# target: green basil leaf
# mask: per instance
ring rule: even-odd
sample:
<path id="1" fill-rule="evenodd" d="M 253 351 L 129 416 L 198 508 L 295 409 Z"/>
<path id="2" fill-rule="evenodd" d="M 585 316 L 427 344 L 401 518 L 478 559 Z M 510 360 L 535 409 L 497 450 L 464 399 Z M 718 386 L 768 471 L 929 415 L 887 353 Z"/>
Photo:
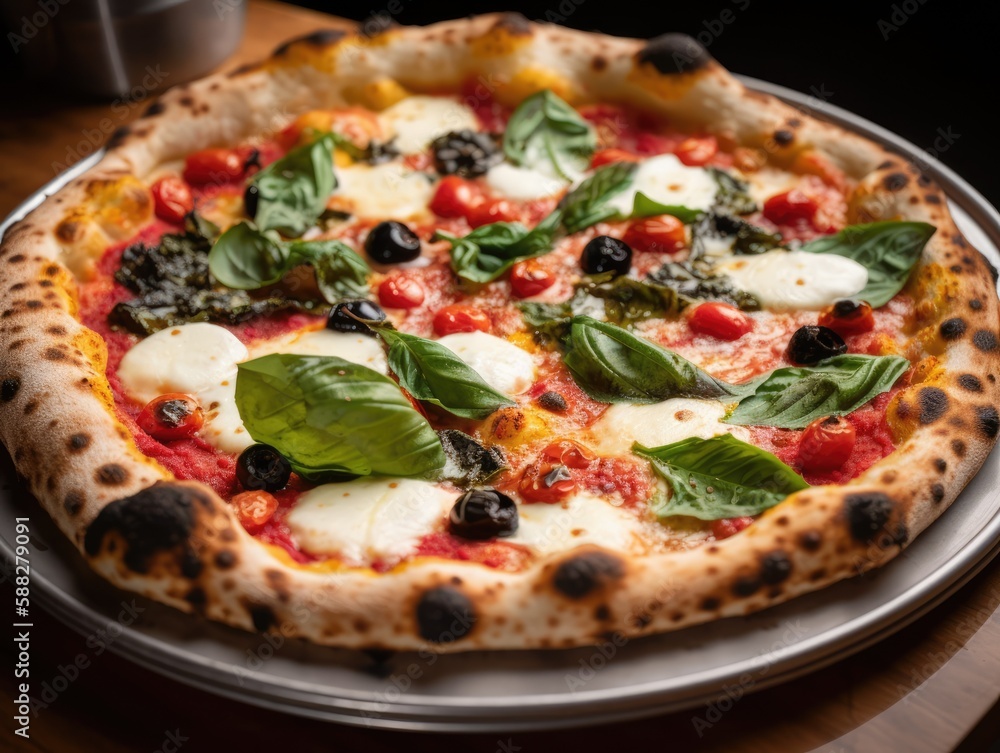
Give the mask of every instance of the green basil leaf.
<path id="1" fill-rule="evenodd" d="M 623 191 L 631 184 L 638 165 L 630 162 L 618 162 L 597 168 L 594 173 L 564 197 L 560 204 L 563 209 L 563 225 L 568 233 L 574 233 L 603 221 L 618 216 L 618 210 L 608 205 L 609 200 Z"/>
<path id="2" fill-rule="evenodd" d="M 570 322 L 573 315 L 570 302 L 548 303 L 527 301 L 516 304 L 522 315 L 524 322 L 531 331 L 535 343 L 550 350 L 561 347 L 569 334 Z"/>
<path id="3" fill-rule="evenodd" d="M 653 448 L 634 445 L 633 452 L 650 460 L 653 467 L 668 483 L 672 492 L 669 502 L 656 511 L 659 516 L 685 515 L 705 520 L 712 520 L 758 514 L 782 501 L 790 494 L 810 487 L 801 477 L 772 454 L 725 434 L 708 439 L 690 438 L 669 445 Z"/>
<path id="4" fill-rule="evenodd" d="M 793 429 L 806 427 L 815 419 L 826 416 L 847 414 L 859 408 L 878 395 L 889 390 L 896 381 L 910 367 L 910 361 L 900 356 L 873 356 L 858 354 L 847 354 L 827 359 L 812 367 L 789 367 L 778 369 L 763 377 L 742 385 L 732 385 L 730 390 L 743 398 L 725 422 L 740 425 L 763 425 Z"/>
<path id="5" fill-rule="evenodd" d="M 603 402 L 655 403 L 674 397 L 714 398 L 729 394 L 726 386 L 681 356 L 634 335 L 620 327 L 585 316 L 577 316 L 572 319 L 564 362 L 577 384 L 593 399 Z"/>
<path id="6" fill-rule="evenodd" d="M 637 192 L 634 198 L 633 207 L 630 217 L 635 218 L 640 218 L 667 214 L 675 217 L 685 224 L 693 223 L 704 216 L 704 212 L 677 205 L 664 205 L 652 199 L 641 192 Z"/>
<path id="7" fill-rule="evenodd" d="M 273 354 L 239 364 L 235 398 L 242 420 L 253 440 L 275 446 L 289 461 L 296 472 L 314 483 L 349 475 L 428 476 L 445 467 L 446 459 L 439 436 L 414 408 L 392 380 L 368 368 L 334 357 Z"/>
<path id="8" fill-rule="evenodd" d="M 530 230 L 520 223 L 500 222 L 482 226 L 460 238 L 438 231 L 434 238 L 447 240 L 451 245 L 451 267 L 460 278 L 475 284 L 485 284 L 500 277 L 512 266 L 519 261 L 541 255 L 551 250 L 561 219 L 561 212 L 557 210 L 545 218 L 534 228 Z"/>
<path id="9" fill-rule="evenodd" d="M 315 224 L 325 209 L 327 200 L 337 184 L 333 169 L 333 139 L 328 134 L 314 142 L 294 149 L 253 176 L 251 182 L 259 191 L 255 222 L 263 230 L 276 230 L 287 236 L 298 237 Z"/>
<path id="10" fill-rule="evenodd" d="M 578 173 L 586 168 L 596 147 L 596 136 L 593 128 L 567 103 L 547 89 L 526 98 L 511 115 L 504 134 L 503 149 L 505 155 L 513 164 L 537 167 L 540 161 L 548 161 L 558 174 L 571 181 Z"/>
<path id="11" fill-rule="evenodd" d="M 698 301 L 706 300 L 727 302 L 745 311 L 760 310 L 760 303 L 753 295 L 735 287 L 728 276 L 714 274 L 711 267 L 702 263 L 686 260 L 681 262 L 667 262 L 659 269 L 649 274 L 647 278 L 657 285 L 673 290 L 679 297 L 679 307 Z"/>
<path id="12" fill-rule="evenodd" d="M 371 295 L 368 280 L 372 270 L 361 256 L 341 241 L 331 239 L 314 241 L 298 241 L 290 244 L 290 267 L 300 263 L 308 263 L 314 268 L 319 289 L 328 303 L 336 303 L 343 300 L 365 298 Z"/>
<path id="13" fill-rule="evenodd" d="M 227 287 L 240 290 L 251 290 L 277 283 L 289 269 L 290 250 L 272 233 L 261 232 L 245 222 L 241 222 L 227 229 L 214 244 L 208 256 L 210 272 L 216 280 Z"/>
<path id="14" fill-rule="evenodd" d="M 401 384 L 415 399 L 433 404 L 458 417 L 479 420 L 484 419 L 502 407 L 514 406 L 515 402 L 486 383 L 481 376 L 450 350 L 437 342 L 387 328 L 376 328 L 377 333 L 389 347 L 388 354 L 389 365 Z"/>
<path id="15" fill-rule="evenodd" d="M 736 178 L 727 172 L 717 168 L 708 168 L 718 187 L 713 207 L 723 214 L 738 215 L 745 215 L 757 211 L 757 204 L 749 194 L 749 184 Z"/>
<path id="16" fill-rule="evenodd" d="M 933 225 L 919 222 L 887 221 L 849 226 L 834 235 L 818 238 L 804 245 L 801 250 L 817 253 L 835 254 L 852 259 L 868 269 L 868 284 L 857 296 L 876 308 L 883 306 L 902 289 L 928 241 L 937 229 Z"/>

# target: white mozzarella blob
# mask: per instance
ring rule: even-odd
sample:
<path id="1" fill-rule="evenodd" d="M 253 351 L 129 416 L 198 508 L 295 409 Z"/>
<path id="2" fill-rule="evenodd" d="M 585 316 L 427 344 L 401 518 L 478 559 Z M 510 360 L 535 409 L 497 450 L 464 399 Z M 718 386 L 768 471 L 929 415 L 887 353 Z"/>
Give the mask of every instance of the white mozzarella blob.
<path id="1" fill-rule="evenodd" d="M 598 497 L 585 494 L 573 497 L 563 504 L 532 503 L 519 505 L 519 526 L 515 534 L 505 540 L 528 547 L 541 555 L 565 551 L 584 544 L 596 544 L 610 549 L 622 551 L 641 550 L 643 524 L 634 514 L 616 507 L 609 502 Z"/>
<path id="2" fill-rule="evenodd" d="M 385 374 L 389 373 L 385 353 L 377 338 L 358 334 L 322 329 L 317 330 L 293 332 L 287 335 L 253 344 L 250 349 L 252 358 L 277 353 L 299 355 L 334 356 Z"/>
<path id="3" fill-rule="evenodd" d="M 748 439 L 746 428 L 722 423 L 727 407 L 722 401 L 674 398 L 649 405 L 622 403 L 613 404 L 589 430 L 592 440 L 588 443 L 599 455 L 628 455 L 634 442 L 648 447 L 657 447 L 693 437 L 705 439 L 728 432 L 741 439 Z"/>
<path id="4" fill-rule="evenodd" d="M 411 96 L 400 101 L 382 112 L 379 118 L 385 129 L 395 137 L 393 144 L 404 155 L 423 152 L 435 138 L 449 132 L 467 129 L 479 131 L 479 122 L 474 112 L 463 104 L 444 97 L 424 96 Z"/>
<path id="5" fill-rule="evenodd" d="M 506 198 L 518 201 L 525 201 L 548 197 L 558 193 L 568 186 L 569 182 L 536 169 L 515 166 L 508 163 L 501 163 L 489 169 L 485 177 L 486 182 L 492 192 Z"/>
<path id="6" fill-rule="evenodd" d="M 850 297 L 860 292 L 868 282 L 867 269 L 854 260 L 833 254 L 819 254 L 802 251 L 788 251 L 777 249 L 759 255 L 734 258 L 717 264 L 716 270 L 730 277 L 737 287 L 754 295 L 763 306 L 775 310 L 818 310 L 831 304 L 837 299 Z"/>
<path id="7" fill-rule="evenodd" d="M 771 197 L 788 191 L 795 187 L 801 180 L 801 176 L 781 170 L 768 167 L 764 167 L 755 172 L 739 176 L 748 183 L 747 191 L 751 198 L 761 206 Z"/>
<path id="8" fill-rule="evenodd" d="M 700 239 L 704 256 L 710 259 L 716 259 L 731 256 L 733 252 L 733 245 L 737 237 L 733 236 L 713 237 L 709 236 L 705 236 Z"/>
<path id="9" fill-rule="evenodd" d="M 425 174 L 407 168 L 397 161 L 374 166 L 359 164 L 337 169 L 338 185 L 333 194 L 337 208 L 343 208 L 358 217 L 403 220 L 425 213 L 433 194 L 433 185 Z"/>
<path id="10" fill-rule="evenodd" d="M 479 331 L 474 332 L 450 334 L 436 341 L 450 350 L 481 376 L 484 381 L 495 389 L 507 395 L 517 395 L 528 389 L 534 381 L 535 362 L 531 355 L 507 340 Z"/>
<path id="11" fill-rule="evenodd" d="M 422 538 L 437 529 L 452 506 L 457 494 L 430 482 L 412 479 L 366 478 L 335 484 L 323 484 L 303 494 L 285 520 L 303 549 L 316 554 L 336 555 L 353 565 L 365 565 L 377 561 L 393 563 L 412 553 Z"/>
<path id="12" fill-rule="evenodd" d="M 631 214 L 636 193 L 640 192 L 656 202 L 667 205 L 677 205 L 697 210 L 708 210 L 714 202 L 718 187 L 708 170 L 684 165 L 675 155 L 666 154 L 647 159 L 639 164 L 630 187 L 611 199 L 608 204 L 626 216 Z"/>

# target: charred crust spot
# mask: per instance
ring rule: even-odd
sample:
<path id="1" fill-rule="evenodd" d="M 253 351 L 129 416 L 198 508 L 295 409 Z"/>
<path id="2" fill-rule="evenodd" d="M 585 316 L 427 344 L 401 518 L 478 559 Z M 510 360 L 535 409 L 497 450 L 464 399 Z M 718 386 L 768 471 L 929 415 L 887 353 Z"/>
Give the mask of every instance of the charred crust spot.
<path id="1" fill-rule="evenodd" d="M 794 132 L 784 129 L 775 130 L 773 137 L 776 144 L 783 147 L 791 144 L 794 139 Z"/>
<path id="2" fill-rule="evenodd" d="M 277 619 L 273 611 L 268 607 L 264 605 L 252 605 L 248 607 L 248 612 L 255 630 L 262 633 L 266 632 L 276 625 Z"/>
<path id="3" fill-rule="evenodd" d="M 75 433 L 69 437 L 67 444 L 69 451 L 75 453 L 81 452 L 89 446 L 91 441 L 89 435 L 85 433 Z"/>
<path id="4" fill-rule="evenodd" d="M 985 405 L 976 407 L 976 420 L 977 426 L 982 434 L 991 439 L 995 438 L 1000 430 L 1000 414 L 998 414 L 997 408 L 991 405 Z"/>
<path id="5" fill-rule="evenodd" d="M 0 402 L 9 402 L 13 400 L 20 388 L 21 384 L 20 380 L 15 377 L 9 377 L 3 379 L 0 383 Z"/>
<path id="6" fill-rule="evenodd" d="M 956 234 L 952 236 L 952 239 L 955 244 L 961 248 L 967 248 L 967 243 L 964 238 L 961 234 L 956 233 Z"/>
<path id="7" fill-rule="evenodd" d="M 756 576 L 748 576 L 737 579 L 733 584 L 732 591 L 737 597 L 744 598 L 751 596 L 759 590 L 762 584 L 760 578 Z"/>
<path id="8" fill-rule="evenodd" d="M 516 36 L 526 36 L 532 34 L 532 26 L 530 21 L 523 15 L 517 12 L 505 12 L 494 25 L 493 29 L 502 29 Z"/>
<path id="9" fill-rule="evenodd" d="M 934 194 L 927 194 L 924 198 L 927 203 L 936 205 L 941 203 L 941 199 L 938 195 Z"/>
<path id="10" fill-rule="evenodd" d="M 605 604 L 597 606 L 594 611 L 594 618 L 599 621 L 607 621 L 611 619 L 611 613 L 610 608 Z"/>
<path id="11" fill-rule="evenodd" d="M 183 598 L 187 601 L 196 609 L 201 609 L 207 603 L 207 597 L 203 588 L 199 586 L 195 586 L 188 591 Z"/>
<path id="12" fill-rule="evenodd" d="M 917 183 L 922 187 L 926 187 L 931 185 L 932 183 L 931 179 L 927 176 L 923 174 L 920 174 L 917 179 Z"/>
<path id="13" fill-rule="evenodd" d="M 144 573 L 148 570 L 150 557 L 157 552 L 171 549 L 187 541 L 195 525 L 194 505 L 196 501 L 205 501 L 193 490 L 167 482 L 159 482 L 135 494 L 115 501 L 103 508 L 87 529 L 84 539 L 84 551 L 92 557 L 98 554 L 108 533 L 117 532 L 125 542 L 124 564 L 136 573 Z"/>
<path id="14" fill-rule="evenodd" d="M 66 495 L 63 502 L 63 507 L 67 514 L 73 517 L 79 514 L 85 504 L 84 495 L 78 490 L 71 490 Z"/>
<path id="15" fill-rule="evenodd" d="M 59 325 L 54 325 L 47 328 L 46 331 L 49 334 L 56 336 L 64 336 L 68 334 L 66 329 Z"/>
<path id="16" fill-rule="evenodd" d="M 954 264 L 949 267 L 950 271 L 956 274 L 962 273 L 963 269 L 960 264 Z"/>
<path id="17" fill-rule="evenodd" d="M 934 504 L 938 504 L 944 499 L 945 493 L 945 487 L 940 483 L 934 483 L 931 487 L 931 499 Z"/>
<path id="18" fill-rule="evenodd" d="M 29 309 L 39 309 L 44 307 L 44 303 L 40 300 L 28 300 L 25 305 Z"/>
<path id="19" fill-rule="evenodd" d="M 946 340 L 955 340 L 961 337 L 966 331 L 967 327 L 965 322 L 960 316 L 948 319 L 941 323 L 939 330 L 941 337 Z"/>
<path id="20" fill-rule="evenodd" d="M 720 607 L 721 603 L 719 599 L 715 597 L 705 597 L 701 603 L 701 610 L 709 612 L 716 611 Z"/>
<path id="21" fill-rule="evenodd" d="M 941 458 L 936 458 L 933 462 L 935 469 L 940 473 L 945 473 L 947 469 L 947 463 L 945 459 Z"/>
<path id="22" fill-rule="evenodd" d="M 128 478 L 128 473 L 125 468 L 118 464 L 114 463 L 111 463 L 100 466 L 95 472 L 95 479 L 97 483 L 109 486 L 117 486 L 126 482 Z"/>
<path id="23" fill-rule="evenodd" d="M 555 588 L 570 599 L 579 599 L 613 581 L 620 580 L 624 575 L 625 569 L 622 560 L 606 552 L 587 552 L 566 560 L 558 566 L 553 578 Z"/>
<path id="24" fill-rule="evenodd" d="M 129 125 L 122 125 L 113 132 L 106 145 L 107 149 L 113 149 L 122 144 L 129 135 L 132 129 Z"/>
<path id="25" fill-rule="evenodd" d="M 596 72 L 600 72 L 606 69 L 608 65 L 608 60 L 604 56 L 600 55 L 595 55 L 591 61 L 591 68 Z"/>
<path id="26" fill-rule="evenodd" d="M 895 166 L 895 162 L 888 160 L 879 164 L 877 167 L 878 170 L 886 170 L 891 168 Z"/>
<path id="27" fill-rule="evenodd" d="M 982 392 L 983 388 L 981 380 L 977 377 L 971 374 L 963 374 L 959 376 L 957 381 L 960 387 L 967 391 L 977 393 Z"/>
<path id="28" fill-rule="evenodd" d="M 16 254 L 11 256 L 8 260 L 9 263 L 18 263 L 22 262 L 26 260 L 26 256 L 23 254 Z"/>
<path id="29" fill-rule="evenodd" d="M 421 597 L 416 607 L 416 618 L 419 635 L 426 640 L 436 643 L 449 642 L 463 638 L 472 630 L 477 618 L 473 605 L 469 598 L 460 591 L 451 587 L 443 586 L 428 590 Z"/>
<path id="30" fill-rule="evenodd" d="M 188 549 L 181 555 L 180 562 L 180 567 L 181 573 L 185 578 L 192 579 L 196 578 L 200 575 L 204 568 L 204 564 L 192 550 Z"/>
<path id="31" fill-rule="evenodd" d="M 66 354 L 57 348 L 48 348 L 44 351 L 43 356 L 46 360 L 57 361 L 65 360 Z"/>
<path id="32" fill-rule="evenodd" d="M 998 342 L 997 337 L 992 331 L 981 329 L 974 334 L 972 340 L 974 345 L 983 352 L 990 352 L 998 349 Z"/>
<path id="33" fill-rule="evenodd" d="M 29 400 L 24 406 L 23 411 L 24 415 L 29 415 L 33 413 L 39 406 L 38 400 Z"/>
<path id="34" fill-rule="evenodd" d="M 923 387 L 918 394 L 918 401 L 920 405 L 920 413 L 918 419 L 922 424 L 929 424 L 934 422 L 940 418 L 947 410 L 949 405 L 949 400 L 947 394 L 939 388 L 935 387 Z"/>
<path id="35" fill-rule="evenodd" d="M 637 629 L 643 629 L 649 625 L 652 621 L 652 615 L 641 613 L 635 615 L 632 620 L 633 626 Z"/>
<path id="36" fill-rule="evenodd" d="M 811 552 L 816 551 L 820 548 L 822 541 L 822 535 L 817 531 L 806 531 L 801 534 L 798 541 L 803 549 Z"/>
<path id="37" fill-rule="evenodd" d="M 800 119 L 792 117 L 787 120 L 788 125 L 793 128 L 798 128 L 802 123 Z"/>
<path id="38" fill-rule="evenodd" d="M 292 46 L 299 44 L 304 44 L 319 48 L 333 44 L 344 38 L 348 34 L 344 30 L 338 29 L 325 29 L 312 32 L 306 35 L 295 38 L 284 43 L 274 50 L 274 56 L 285 56 Z"/>
<path id="39" fill-rule="evenodd" d="M 894 172 L 887 175 L 883 180 L 883 185 L 885 189 L 891 192 L 895 192 L 904 188 L 908 185 L 909 179 L 905 173 L 899 172 Z"/>
<path id="40" fill-rule="evenodd" d="M 894 506 L 893 500 L 887 494 L 872 491 L 850 494 L 845 497 L 845 513 L 849 530 L 853 538 L 862 543 L 870 543 L 890 519 Z"/>
<path id="41" fill-rule="evenodd" d="M 679 74 L 698 70 L 708 65 L 712 59 L 704 47 L 689 35 L 678 33 L 668 33 L 652 39 L 639 51 L 637 59 L 640 64 L 651 64 L 660 74 Z"/>
<path id="42" fill-rule="evenodd" d="M 782 550 L 775 550 L 764 555 L 761 559 L 760 579 L 764 584 L 771 585 L 779 584 L 788 578 L 792 570 L 792 564 L 787 555 Z"/>
<path id="43" fill-rule="evenodd" d="M 60 270 L 60 266 L 57 264 L 49 264 L 43 271 L 44 274 L 49 277 L 53 277 L 57 275 Z"/>
<path id="44" fill-rule="evenodd" d="M 231 550 L 221 550 L 214 555 L 214 564 L 219 569 L 224 570 L 232 568 L 236 562 L 236 556 Z"/>
<path id="45" fill-rule="evenodd" d="M 954 454 L 960 458 L 965 456 L 967 450 L 967 447 L 964 441 L 960 439 L 953 439 L 951 443 L 951 447 Z"/>
<path id="46" fill-rule="evenodd" d="M 181 96 L 178 101 L 180 105 L 189 108 L 193 108 L 195 101 L 193 97 L 189 94 L 184 94 L 186 95 Z"/>
<path id="47" fill-rule="evenodd" d="M 147 107 L 142 116 L 144 118 L 154 117 L 163 113 L 165 109 L 165 105 L 160 100 L 152 103 L 149 107 Z"/>

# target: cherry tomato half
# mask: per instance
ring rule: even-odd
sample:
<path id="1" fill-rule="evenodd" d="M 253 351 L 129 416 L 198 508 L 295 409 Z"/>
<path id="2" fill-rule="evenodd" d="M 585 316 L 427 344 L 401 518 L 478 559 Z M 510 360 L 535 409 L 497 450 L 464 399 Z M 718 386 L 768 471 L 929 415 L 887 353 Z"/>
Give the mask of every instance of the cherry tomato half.
<path id="1" fill-rule="evenodd" d="M 379 286 L 378 290 L 379 300 L 383 307 L 407 309 L 418 307 L 422 304 L 425 298 L 425 290 L 419 281 L 405 274 L 398 274 L 385 279 Z"/>
<path id="2" fill-rule="evenodd" d="M 697 306 L 688 319 L 688 323 L 691 330 L 699 334 L 709 335 L 718 339 L 730 341 L 738 339 L 753 330 L 753 320 L 746 314 L 730 304 L 719 302 L 706 302 Z"/>
<path id="3" fill-rule="evenodd" d="M 716 540 L 725 539 L 748 527 L 754 522 L 754 518 L 746 516 L 723 519 L 712 521 L 712 533 Z"/>
<path id="4" fill-rule="evenodd" d="M 632 249 L 641 251 L 672 254 L 684 248 L 687 243 L 686 231 L 682 222 L 674 216 L 665 214 L 632 221 L 622 238 Z"/>
<path id="5" fill-rule="evenodd" d="M 201 429 L 205 420 L 201 406 L 189 395 L 178 393 L 168 393 L 155 398 L 144 406 L 136 420 L 140 428 L 154 438 L 162 442 L 188 438 Z"/>
<path id="6" fill-rule="evenodd" d="M 273 495 L 265 491 L 254 490 L 240 493 L 232 498 L 231 503 L 234 507 L 237 515 L 244 527 L 250 528 L 262 526 L 273 516 L 278 506 L 278 501 Z"/>
<path id="7" fill-rule="evenodd" d="M 777 224 L 789 224 L 799 220 L 812 220 L 818 211 L 819 205 L 816 200 L 798 189 L 794 189 L 771 197 L 764 202 L 763 213 L 766 218 Z"/>
<path id="8" fill-rule="evenodd" d="M 857 334 L 870 331 L 874 328 L 874 317 L 872 307 L 867 302 L 851 299 L 843 299 L 836 302 L 822 311 L 819 317 L 818 324 L 833 330 L 842 336 Z"/>
<path id="9" fill-rule="evenodd" d="M 586 469 L 594 458 L 585 448 L 569 440 L 564 440 L 547 446 L 535 462 L 526 467 L 518 484 L 518 492 L 529 501 L 552 503 L 561 501 L 577 489 L 577 481 L 572 471 Z"/>
<path id="10" fill-rule="evenodd" d="M 516 206 L 510 200 L 499 198 L 488 198 L 483 200 L 469 210 L 466 219 L 473 228 L 497 222 L 511 222 L 519 219 L 520 214 Z"/>
<path id="11" fill-rule="evenodd" d="M 513 295 L 519 298 L 527 298 L 538 294 L 552 286 L 555 281 L 555 276 L 536 259 L 529 259 L 513 265 L 510 275 L 510 282 Z"/>
<path id="12" fill-rule="evenodd" d="M 831 471 L 842 467 L 850 456 L 856 440 L 856 431 L 853 425 L 843 417 L 833 416 L 815 420 L 804 430 L 799 445 L 798 460 L 804 471 Z"/>
<path id="13" fill-rule="evenodd" d="M 190 188 L 180 177 L 171 175 L 163 177 L 154 183 L 151 189 L 154 201 L 154 212 L 157 217 L 165 222 L 176 224 L 182 224 L 185 216 L 194 209 L 193 199 Z"/>
<path id="14" fill-rule="evenodd" d="M 458 333 L 465 333 L 477 331 L 488 332 L 492 326 L 489 316 L 479 308 L 464 304 L 454 304 L 441 308 L 435 315 L 433 321 L 433 327 L 436 334 L 442 336 Z"/>
<path id="15" fill-rule="evenodd" d="M 596 168 L 604 165 L 622 162 L 637 162 L 641 159 L 636 155 L 623 149 L 615 148 L 607 148 L 595 152 L 591 161 L 591 168 Z"/>
<path id="16" fill-rule="evenodd" d="M 211 148 L 195 152 L 188 156 L 184 166 L 183 177 L 187 182 L 195 185 L 218 184 L 235 181 L 244 177 L 246 156 L 236 149 L 218 148 Z"/>
<path id="17" fill-rule="evenodd" d="M 429 205 L 430 209 L 438 216 L 448 218 L 468 217 L 472 210 L 484 201 L 480 188 L 474 182 L 455 176 L 446 176 L 439 181 L 434 195 Z"/>
<path id="18" fill-rule="evenodd" d="M 677 158 L 686 166 L 703 166 L 713 158 L 719 149 L 715 136 L 702 136 L 700 137 L 690 137 L 681 142 L 676 151 Z"/>

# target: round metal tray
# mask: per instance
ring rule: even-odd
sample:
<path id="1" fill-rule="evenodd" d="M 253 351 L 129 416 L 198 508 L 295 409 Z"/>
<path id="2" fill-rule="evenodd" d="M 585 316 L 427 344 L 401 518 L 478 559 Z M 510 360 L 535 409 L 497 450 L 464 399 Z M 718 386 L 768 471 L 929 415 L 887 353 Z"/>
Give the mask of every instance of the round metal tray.
<path id="1" fill-rule="evenodd" d="M 16 482 L 8 459 L 0 469 L 0 553 L 12 560 L 14 516 L 30 516 L 33 533 L 31 599 L 83 634 L 104 630 L 114 651 L 157 672 L 213 692 L 272 709 L 349 724 L 401 729 L 455 731 L 526 730 L 598 723 L 648 715 L 751 692 L 825 666 L 890 635 L 946 598 L 979 571 L 1000 549 L 1000 453 L 994 453 L 952 507 L 894 561 L 884 568 L 764 612 L 625 643 L 558 651 L 479 652 L 444 656 L 400 652 L 377 668 L 366 654 L 242 632 L 209 623 L 115 589 L 96 577 Z M 744 78 L 752 88 L 777 95 L 804 110 L 883 143 L 918 164 L 945 189 L 958 224 L 972 244 L 1000 264 L 1000 216 L 969 184 L 909 143 L 857 116 L 780 87 Z M 0 229 L 26 213 L 52 191 L 94 163 L 98 154 L 66 173 L 22 205 Z M 119 619 L 124 607 L 133 603 L 143 609 L 136 619 Z"/>

